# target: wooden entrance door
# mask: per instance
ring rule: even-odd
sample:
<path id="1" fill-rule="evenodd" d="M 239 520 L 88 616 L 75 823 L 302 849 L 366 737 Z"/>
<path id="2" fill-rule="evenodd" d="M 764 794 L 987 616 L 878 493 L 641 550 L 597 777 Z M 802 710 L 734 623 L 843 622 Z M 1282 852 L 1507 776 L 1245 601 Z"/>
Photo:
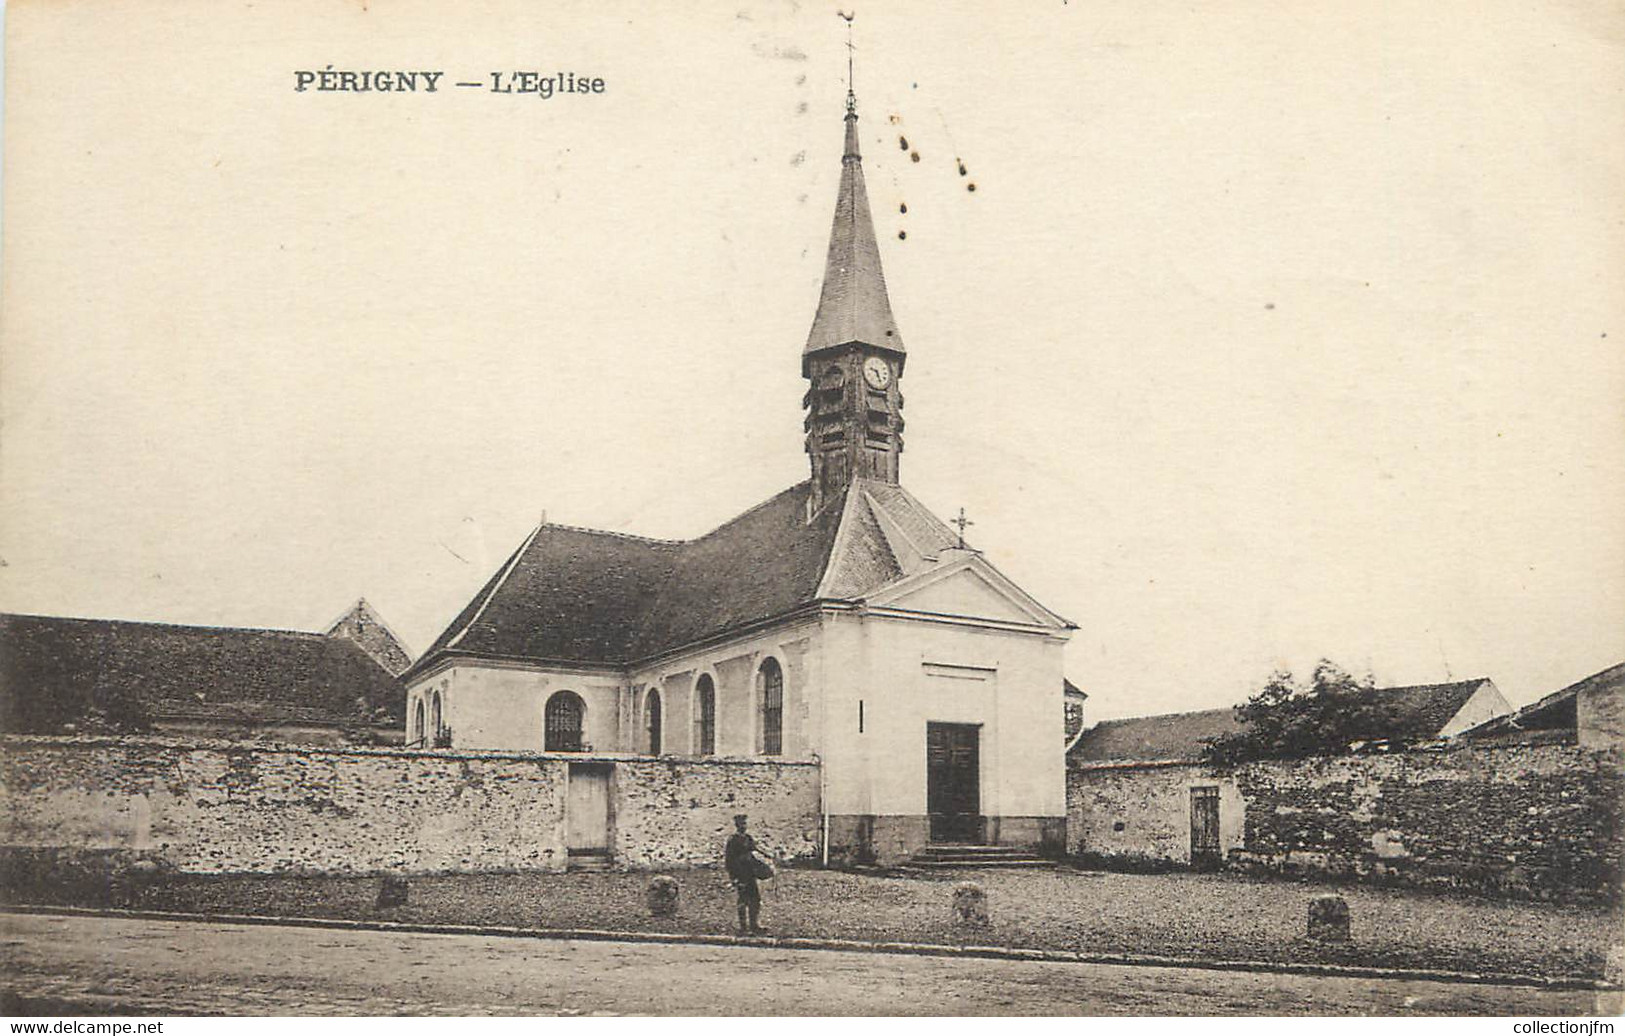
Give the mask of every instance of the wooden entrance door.
<path id="1" fill-rule="evenodd" d="M 567 849 L 570 856 L 607 856 L 609 848 L 609 796 L 610 768 L 609 764 L 571 763 L 569 767 L 566 803 Z"/>
<path id="2" fill-rule="evenodd" d="M 1190 788 L 1191 812 L 1191 861 L 1193 866 L 1206 869 L 1219 867 L 1222 862 L 1220 842 L 1218 787 L 1214 786 L 1199 786 Z"/>
<path id="3" fill-rule="evenodd" d="M 977 725 L 929 723 L 927 729 L 927 807 L 930 824 L 929 836 L 932 842 L 977 843 L 983 842 L 983 828 L 980 810 L 979 772 L 979 729 Z"/>

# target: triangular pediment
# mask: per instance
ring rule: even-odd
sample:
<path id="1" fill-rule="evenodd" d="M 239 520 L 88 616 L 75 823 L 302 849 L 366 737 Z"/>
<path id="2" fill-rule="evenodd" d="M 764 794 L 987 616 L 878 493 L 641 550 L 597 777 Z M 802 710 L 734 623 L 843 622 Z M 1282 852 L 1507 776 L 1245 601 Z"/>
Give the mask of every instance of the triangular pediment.
<path id="1" fill-rule="evenodd" d="M 947 577 L 930 583 L 886 602 L 888 607 L 930 613 L 1018 623 L 1033 623 L 1035 617 L 969 567 Z"/>
<path id="2" fill-rule="evenodd" d="M 1044 607 L 1000 573 L 975 552 L 955 551 L 930 570 L 898 581 L 867 597 L 868 604 L 893 610 L 964 618 L 1004 624 L 1035 625 L 1056 628 L 1070 627 L 1070 623 Z"/>

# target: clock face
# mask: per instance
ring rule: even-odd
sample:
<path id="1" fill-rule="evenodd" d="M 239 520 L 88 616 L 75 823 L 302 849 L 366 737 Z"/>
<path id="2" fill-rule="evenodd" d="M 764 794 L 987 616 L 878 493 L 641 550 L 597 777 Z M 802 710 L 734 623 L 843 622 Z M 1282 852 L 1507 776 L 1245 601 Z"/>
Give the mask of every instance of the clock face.
<path id="1" fill-rule="evenodd" d="M 879 357 L 870 357 L 865 361 L 863 370 L 865 378 L 869 385 L 876 389 L 883 389 L 889 384 L 891 373 L 888 363 Z"/>

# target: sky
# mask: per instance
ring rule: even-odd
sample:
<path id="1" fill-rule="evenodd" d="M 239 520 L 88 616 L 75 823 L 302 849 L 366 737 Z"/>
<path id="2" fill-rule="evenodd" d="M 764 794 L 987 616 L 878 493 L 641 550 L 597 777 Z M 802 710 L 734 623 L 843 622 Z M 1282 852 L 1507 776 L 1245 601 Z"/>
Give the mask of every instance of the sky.
<path id="1" fill-rule="evenodd" d="M 855 12 L 855 78 L 865 170 L 894 311 L 908 349 L 902 482 L 944 518 L 966 508 L 970 542 L 1037 598 L 1077 624 L 1065 665 L 1099 719 L 1239 702 L 1278 665 L 1304 670 L 1323 655 L 1387 684 L 1489 676 L 1518 704 L 1625 659 L 1625 126 L 1625 13 L 1606 3 L 1233 3 L 894 4 Z M 25 0 L 8 9 L 0 353 L 0 610 L 317 630 L 365 595 L 413 651 L 422 651 L 540 519 L 668 538 L 696 536 L 804 477 L 799 356 L 816 304 L 840 164 L 847 31 L 834 6 L 745 0 L 700 5 L 355 3 L 78 5 Z M 297 92 L 296 70 L 444 70 L 438 93 Z M 522 69 L 603 77 L 599 95 L 507 95 L 446 85 Z"/>

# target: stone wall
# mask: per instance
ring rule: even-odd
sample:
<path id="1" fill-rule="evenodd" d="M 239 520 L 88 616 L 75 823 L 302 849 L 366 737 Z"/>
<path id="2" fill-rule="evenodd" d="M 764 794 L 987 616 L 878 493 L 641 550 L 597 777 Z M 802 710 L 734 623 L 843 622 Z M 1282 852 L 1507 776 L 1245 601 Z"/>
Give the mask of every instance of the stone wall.
<path id="1" fill-rule="evenodd" d="M 1241 796 L 1232 775 L 1199 766 L 1151 765 L 1103 766 L 1069 770 L 1067 835 L 1069 855 L 1113 860 L 1128 866 L 1152 869 L 1190 862 L 1191 826 L 1191 788 L 1206 785 L 1219 787 L 1220 845 L 1225 854 L 1242 846 L 1243 814 Z"/>
<path id="2" fill-rule="evenodd" d="M 1609 683 L 1598 682 L 1597 686 L 1582 688 L 1576 695 L 1576 717 L 1577 739 L 1581 747 L 1602 750 L 1625 751 L 1625 691 L 1616 681 Z"/>
<path id="3" fill-rule="evenodd" d="M 719 864 L 724 841 L 733 831 L 733 815 L 745 812 L 750 818 L 750 830 L 762 849 L 781 859 L 817 860 L 821 830 L 820 787 L 817 764 L 749 760 L 646 758 L 616 761 L 612 780 L 613 840 L 616 863 L 634 869 Z"/>
<path id="4" fill-rule="evenodd" d="M 569 763 L 584 756 L 248 745 L 149 738 L 63 738 L 0 736 L 0 848 L 10 853 L 84 854 L 155 861 L 166 868 L 195 873 L 363 873 L 389 870 L 419 873 L 565 869 L 566 783 Z M 811 764 L 589 757 L 612 765 L 612 849 L 615 865 L 632 868 L 716 861 L 735 812 L 749 813 L 763 843 L 789 855 L 813 853 L 820 821 L 818 768 Z"/>
<path id="5" fill-rule="evenodd" d="M 1128 863 L 1189 863 L 1189 787 L 1205 783 L 1221 787 L 1221 839 L 1230 867 L 1510 893 L 1543 898 L 1619 898 L 1625 866 L 1625 778 L 1618 755 L 1563 745 L 1521 745 L 1250 763 L 1224 771 L 1202 766 L 1098 765 L 1073 769 L 1068 773 L 1069 848 L 1074 854 Z"/>

